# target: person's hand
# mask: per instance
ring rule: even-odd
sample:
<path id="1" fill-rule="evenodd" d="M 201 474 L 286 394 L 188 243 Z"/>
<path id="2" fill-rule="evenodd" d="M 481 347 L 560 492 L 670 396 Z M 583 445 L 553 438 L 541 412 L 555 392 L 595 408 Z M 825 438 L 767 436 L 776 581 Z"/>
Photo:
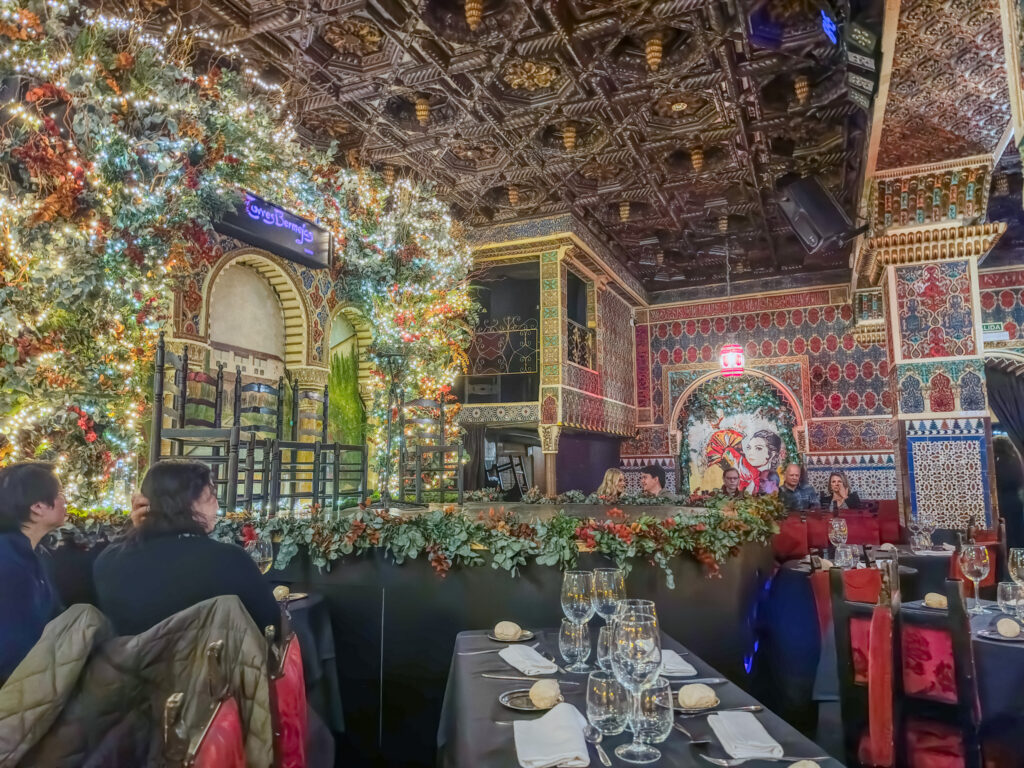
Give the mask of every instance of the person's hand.
<path id="1" fill-rule="evenodd" d="M 148 499 L 140 493 L 133 493 L 131 501 L 132 508 L 130 515 L 133 525 L 139 525 L 142 519 L 149 510 L 150 506 Z"/>

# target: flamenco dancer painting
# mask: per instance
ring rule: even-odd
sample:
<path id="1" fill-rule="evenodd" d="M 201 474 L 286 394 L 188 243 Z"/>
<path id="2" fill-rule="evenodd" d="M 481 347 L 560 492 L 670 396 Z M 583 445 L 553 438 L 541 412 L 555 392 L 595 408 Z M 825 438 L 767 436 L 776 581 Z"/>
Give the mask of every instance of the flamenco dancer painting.
<path id="1" fill-rule="evenodd" d="M 779 467 L 784 466 L 785 452 L 782 440 L 773 425 L 758 417 L 746 414 L 718 419 L 714 424 L 703 421 L 691 422 L 688 426 L 688 443 L 690 447 L 690 487 L 693 492 L 709 492 L 721 487 L 722 475 L 726 469 L 735 468 L 740 474 L 740 490 L 752 494 L 775 493 L 779 486 Z"/>

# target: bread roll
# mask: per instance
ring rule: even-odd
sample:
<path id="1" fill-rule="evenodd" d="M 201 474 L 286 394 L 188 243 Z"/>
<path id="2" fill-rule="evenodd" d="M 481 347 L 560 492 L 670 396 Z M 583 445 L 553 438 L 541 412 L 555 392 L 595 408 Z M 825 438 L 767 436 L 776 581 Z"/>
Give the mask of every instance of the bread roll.
<path id="1" fill-rule="evenodd" d="M 948 609 L 948 601 L 946 596 L 937 593 L 931 592 L 926 594 L 923 602 L 925 606 L 938 609 Z"/>
<path id="2" fill-rule="evenodd" d="M 1001 636 L 1009 638 L 1015 638 L 1019 636 L 1021 632 L 1021 627 L 1016 621 L 1010 618 L 1001 618 L 996 625 L 996 630 Z"/>
<path id="3" fill-rule="evenodd" d="M 514 641 L 519 639 L 522 634 L 522 628 L 517 624 L 510 621 L 501 621 L 494 627 L 493 634 L 498 640 L 507 641 Z"/>
<path id="4" fill-rule="evenodd" d="M 276 600 L 281 601 L 286 600 L 290 593 L 290 588 L 285 585 L 281 585 L 273 588 L 273 594 Z"/>
<path id="5" fill-rule="evenodd" d="M 541 709 L 549 709 L 559 702 L 561 698 L 560 686 L 557 680 L 551 679 L 542 679 L 534 683 L 529 692 L 529 697 L 534 706 Z"/>
<path id="6" fill-rule="evenodd" d="M 678 702 L 680 707 L 686 709 L 697 709 L 713 707 L 718 704 L 718 697 L 712 688 L 704 684 L 697 683 L 685 685 L 680 689 L 678 696 Z"/>

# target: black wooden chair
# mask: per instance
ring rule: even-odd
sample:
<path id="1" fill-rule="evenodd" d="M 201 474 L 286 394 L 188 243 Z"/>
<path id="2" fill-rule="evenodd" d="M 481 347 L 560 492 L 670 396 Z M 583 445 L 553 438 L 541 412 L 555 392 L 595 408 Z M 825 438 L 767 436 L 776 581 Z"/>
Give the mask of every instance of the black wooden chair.
<path id="1" fill-rule="evenodd" d="M 292 441 L 307 441 L 318 440 L 323 443 L 328 442 L 329 391 L 326 385 L 321 392 L 306 390 L 301 391 L 293 381 L 292 390 L 293 394 L 292 435 Z"/>
<path id="2" fill-rule="evenodd" d="M 318 482 L 317 497 L 324 508 L 337 509 L 342 501 L 349 503 L 363 501 L 369 494 L 367 485 L 368 469 L 367 446 L 332 443 L 321 446 L 321 459 L 318 465 L 317 484 Z"/>
<path id="3" fill-rule="evenodd" d="M 418 445 L 415 450 L 415 499 L 417 504 L 422 504 L 427 497 L 436 495 L 436 500 L 440 503 L 445 502 L 445 495 L 452 490 L 446 483 L 446 478 L 451 477 L 454 481 L 458 504 L 463 503 L 464 496 L 463 481 L 463 445 Z M 429 478 L 437 478 L 437 489 L 428 489 L 424 487 L 424 481 Z M 451 454 L 455 455 L 454 463 L 448 458 Z"/>
<path id="4" fill-rule="evenodd" d="M 234 394 L 233 423 L 245 432 L 249 432 L 266 439 L 282 439 L 284 430 L 284 378 L 279 378 L 277 388 L 264 382 L 254 381 L 244 383 L 240 367 L 236 367 Z"/>

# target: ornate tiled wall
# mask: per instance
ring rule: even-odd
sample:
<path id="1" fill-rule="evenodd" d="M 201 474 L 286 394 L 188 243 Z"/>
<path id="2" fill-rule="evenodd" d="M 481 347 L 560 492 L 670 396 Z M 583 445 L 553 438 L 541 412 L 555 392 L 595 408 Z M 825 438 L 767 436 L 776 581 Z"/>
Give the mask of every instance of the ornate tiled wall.
<path id="1" fill-rule="evenodd" d="M 987 526 L 991 525 L 992 515 L 988 447 L 990 440 L 985 419 L 951 419 L 933 419 L 911 420 L 905 423 L 907 460 L 912 509 L 917 517 L 928 516 L 943 528 L 964 528 L 967 518 L 973 515 Z"/>
<path id="2" fill-rule="evenodd" d="M 996 272 L 984 272 L 979 275 L 980 299 L 983 323 L 999 323 L 1009 336 L 1009 341 L 997 343 L 991 346 L 1017 347 L 1024 346 L 1024 269 L 1009 269 Z"/>
<path id="3" fill-rule="evenodd" d="M 897 476 L 895 456 L 891 453 L 878 454 L 849 454 L 811 455 L 807 457 L 808 477 L 812 485 L 822 494 L 828 487 L 828 478 L 833 471 L 842 471 L 847 477 L 853 490 L 864 500 L 888 500 L 897 498 Z"/>
<path id="4" fill-rule="evenodd" d="M 977 354 L 979 347 L 975 334 L 975 318 L 973 312 L 971 264 L 967 259 L 893 268 L 896 307 L 900 340 L 900 353 L 903 360 L 967 356 Z"/>
<path id="5" fill-rule="evenodd" d="M 876 227 L 888 228 L 974 217 L 984 212 L 989 180 L 989 167 L 984 164 L 972 167 L 940 170 L 914 176 L 878 180 L 873 190 Z"/>
<path id="6" fill-rule="evenodd" d="M 598 362 L 603 396 L 617 402 L 632 405 L 635 401 L 633 346 L 633 328 L 631 322 L 632 317 L 630 307 L 610 290 L 597 291 Z"/>

